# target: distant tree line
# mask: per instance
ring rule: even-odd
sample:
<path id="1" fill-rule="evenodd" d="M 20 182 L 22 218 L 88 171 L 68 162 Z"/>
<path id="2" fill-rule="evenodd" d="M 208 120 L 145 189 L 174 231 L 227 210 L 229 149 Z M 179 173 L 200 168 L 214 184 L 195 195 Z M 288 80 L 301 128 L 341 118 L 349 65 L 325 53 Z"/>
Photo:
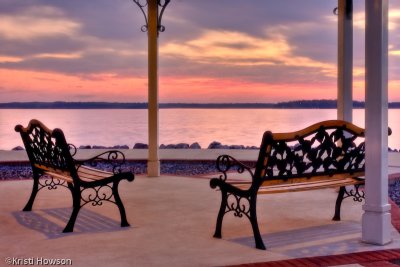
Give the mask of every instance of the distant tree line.
<path id="1" fill-rule="evenodd" d="M 243 108 L 261 109 L 265 108 L 288 109 L 304 108 L 305 109 L 335 109 L 337 106 L 337 100 L 297 100 L 293 101 L 274 103 L 160 103 L 159 107 L 164 109 L 173 108 L 203 108 L 207 109 L 220 108 L 236 108 L 234 109 Z M 0 108 L 5 109 L 147 109 L 148 105 L 147 103 L 129 103 L 107 102 L 66 102 L 58 101 L 56 102 L 18 102 L 0 103 Z M 365 103 L 361 101 L 353 101 L 353 108 L 365 108 Z M 400 108 L 400 102 L 389 102 L 389 108 Z"/>

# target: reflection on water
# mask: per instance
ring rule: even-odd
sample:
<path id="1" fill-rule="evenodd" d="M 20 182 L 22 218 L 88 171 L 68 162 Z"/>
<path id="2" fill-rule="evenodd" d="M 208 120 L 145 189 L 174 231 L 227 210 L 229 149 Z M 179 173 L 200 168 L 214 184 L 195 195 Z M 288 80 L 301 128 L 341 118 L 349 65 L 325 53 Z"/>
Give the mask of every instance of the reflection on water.
<path id="1" fill-rule="evenodd" d="M 198 141 L 202 148 L 206 148 L 213 140 L 229 145 L 238 144 L 252 146 L 259 146 L 263 132 L 267 130 L 279 132 L 295 131 L 319 121 L 336 118 L 336 110 L 331 109 L 208 109 L 160 109 L 160 144 L 193 143 Z M 66 135 L 67 141 L 76 145 L 101 145 L 105 146 L 124 145 L 131 147 L 138 142 L 147 143 L 147 110 L 125 109 L 110 109 L 86 110 L 70 109 L 66 110 L 58 109 L 54 110 L 0 109 L 0 149 L 8 150 L 22 143 L 18 134 L 14 132 L 14 125 L 19 124 L 26 126 L 29 120 L 33 118 L 39 119 L 50 128 L 62 128 Z M 389 125 L 394 132 L 389 139 L 389 147 L 400 149 L 400 126 L 397 119 L 400 115 L 400 109 L 391 109 L 389 113 Z M 354 111 L 354 123 L 364 128 L 364 110 L 358 109 Z"/>

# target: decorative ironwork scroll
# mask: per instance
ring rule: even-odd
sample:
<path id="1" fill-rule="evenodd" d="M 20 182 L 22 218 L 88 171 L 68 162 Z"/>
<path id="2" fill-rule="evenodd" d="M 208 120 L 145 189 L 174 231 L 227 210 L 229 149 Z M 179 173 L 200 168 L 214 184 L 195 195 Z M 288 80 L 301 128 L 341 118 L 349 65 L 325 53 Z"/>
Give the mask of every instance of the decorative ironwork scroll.
<path id="1" fill-rule="evenodd" d="M 248 166 L 238 161 L 234 158 L 228 155 L 220 155 L 217 159 L 216 164 L 217 170 L 222 173 L 219 178 L 223 181 L 226 181 L 227 177 L 227 173 L 232 169 L 236 170 L 239 173 L 244 173 L 246 170 L 250 174 L 253 179 L 254 175 L 254 174 L 250 166 Z"/>
<path id="2" fill-rule="evenodd" d="M 125 163 L 125 155 L 121 152 L 117 150 L 110 150 L 98 155 L 94 157 L 83 161 L 79 161 L 77 160 L 78 165 L 77 170 L 80 166 L 84 165 L 92 167 L 99 167 L 100 169 L 112 172 L 113 174 L 117 174 L 122 172 L 122 168 Z"/>
<path id="3" fill-rule="evenodd" d="M 246 217 L 250 219 L 250 197 L 244 197 L 229 193 L 227 195 L 227 202 L 225 210 L 225 214 L 226 213 L 234 211 L 234 216 L 237 217 L 242 218 L 244 214 Z"/>
<path id="4" fill-rule="evenodd" d="M 111 186 L 109 185 L 104 185 L 102 186 L 87 188 L 82 188 L 81 191 L 81 199 L 83 203 L 81 206 L 82 207 L 91 202 L 92 206 L 100 206 L 102 205 L 104 201 L 112 202 L 112 203 L 116 204 L 116 203 L 113 198 L 113 191 Z"/>
<path id="5" fill-rule="evenodd" d="M 46 188 L 49 190 L 54 190 L 58 188 L 58 186 L 62 186 L 68 188 L 67 183 L 65 180 L 56 179 L 56 178 L 49 176 L 49 178 L 47 179 L 39 179 L 39 186 L 38 191 L 44 188 Z"/>
<path id="6" fill-rule="evenodd" d="M 343 126 L 336 129 L 327 129 L 321 126 L 317 131 L 307 136 L 298 136 L 294 142 L 279 141 L 275 141 L 271 144 L 272 150 L 270 155 L 266 155 L 268 158 L 268 164 L 265 169 L 266 175 L 265 179 L 279 177 L 284 177 L 284 180 L 295 177 L 304 176 L 310 176 L 318 174 L 328 175 L 332 173 L 354 173 L 364 171 L 365 159 L 365 142 L 358 140 L 358 136 L 348 131 Z"/>
<path id="7" fill-rule="evenodd" d="M 353 7 L 353 0 L 346 0 L 346 3 L 345 8 L 346 8 L 345 12 L 346 16 L 348 19 L 352 19 Z M 333 10 L 333 14 L 336 15 L 340 14 L 339 13 L 339 7 L 335 7 Z"/>
<path id="8" fill-rule="evenodd" d="M 70 156 L 63 149 L 62 147 L 57 145 L 56 139 L 54 135 L 59 134 L 59 130 L 55 129 L 52 133 L 46 130 L 39 124 L 37 125 L 32 125 L 31 129 L 25 133 L 21 133 L 26 137 L 24 141 L 28 154 L 30 154 L 35 164 L 47 166 L 53 166 L 58 168 L 64 170 L 68 168 L 68 161 L 67 156 Z"/>
<path id="9" fill-rule="evenodd" d="M 360 202 L 362 202 L 365 198 L 365 194 L 364 190 L 363 190 L 359 187 L 364 185 L 354 185 L 354 187 L 352 187 L 349 189 L 345 187 L 345 192 L 344 190 L 345 195 L 344 195 L 343 199 L 350 197 L 354 198 L 353 199 L 353 201 Z"/>
<path id="10" fill-rule="evenodd" d="M 165 27 L 162 23 L 162 19 L 165 9 L 170 2 L 172 0 L 157 0 L 157 3 L 160 8 L 158 12 L 158 17 L 157 22 L 158 28 L 158 32 L 163 32 L 165 31 Z M 141 27 L 141 31 L 143 32 L 147 32 L 148 30 L 148 15 L 146 11 L 145 12 L 145 7 L 148 6 L 148 1 L 150 0 L 132 0 L 140 9 L 143 15 L 145 20 L 145 24 Z"/>

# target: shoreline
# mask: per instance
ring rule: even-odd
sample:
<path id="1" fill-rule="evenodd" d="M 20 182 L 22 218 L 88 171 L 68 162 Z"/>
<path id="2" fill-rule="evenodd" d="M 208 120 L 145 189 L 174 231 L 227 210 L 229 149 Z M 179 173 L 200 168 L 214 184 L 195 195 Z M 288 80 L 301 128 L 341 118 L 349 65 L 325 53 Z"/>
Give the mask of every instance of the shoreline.
<path id="1" fill-rule="evenodd" d="M 159 109 L 337 109 L 337 100 L 333 99 L 299 99 L 280 102 L 267 103 L 259 102 L 252 102 L 214 103 L 181 103 L 177 102 L 159 103 Z M 37 102 L 6 102 L 0 103 L 0 109 L 148 109 L 148 102 L 106 102 L 102 101 L 98 102 L 68 102 L 64 101 L 42 102 L 35 101 Z M 360 109 L 365 108 L 365 102 L 361 101 L 353 100 L 353 109 Z M 400 108 L 400 102 L 388 102 L 388 108 Z"/>
<path id="2" fill-rule="evenodd" d="M 202 148 L 198 142 L 195 142 L 191 144 L 186 143 L 168 144 L 163 144 L 159 145 L 159 150 L 176 150 L 180 151 L 205 150 L 251 150 L 258 151 L 260 148 L 257 146 L 232 145 L 223 144 L 217 141 L 214 141 L 209 144 L 207 148 Z M 148 145 L 144 143 L 135 143 L 131 149 L 128 145 L 101 146 L 103 145 L 81 145 L 78 147 L 74 146 L 76 150 L 91 150 L 95 151 L 110 150 L 121 150 L 125 151 L 130 150 L 148 150 Z M 0 151 L 8 152 L 15 151 L 25 151 L 25 148 L 21 146 L 16 146 L 9 150 L 0 149 Z M 388 152 L 393 152 L 397 153 L 400 152 L 400 149 L 388 147 Z"/>

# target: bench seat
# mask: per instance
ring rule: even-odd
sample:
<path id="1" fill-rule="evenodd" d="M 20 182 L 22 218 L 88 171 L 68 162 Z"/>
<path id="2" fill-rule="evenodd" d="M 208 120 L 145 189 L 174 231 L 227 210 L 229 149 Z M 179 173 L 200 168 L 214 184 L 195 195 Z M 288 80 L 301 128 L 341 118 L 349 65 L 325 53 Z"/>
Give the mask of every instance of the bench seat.
<path id="1" fill-rule="evenodd" d="M 331 188 L 339 188 L 335 206 L 333 220 L 340 220 L 340 214 L 341 204 L 344 199 L 350 197 L 355 201 L 361 202 L 364 198 L 364 192 L 360 187 L 364 185 L 365 167 L 365 155 L 364 130 L 348 122 L 339 120 L 330 120 L 317 123 L 299 131 L 286 133 L 273 133 L 269 131 L 265 132 L 263 136 L 255 169 L 250 167 L 228 155 L 222 155 L 217 158 L 217 168 L 222 174 L 218 177 L 210 180 L 210 188 L 218 188 L 221 193 L 221 201 L 220 208 L 218 213 L 214 237 L 222 238 L 222 222 L 225 214 L 230 213 L 237 217 L 246 217 L 251 221 L 256 247 L 260 249 L 266 249 L 258 227 L 257 216 L 257 194 L 271 194 Z M 235 180 L 229 179 L 233 171 L 238 172 L 242 177 L 235 176 Z M 310 203 L 311 207 L 319 203 Z"/>
<path id="2" fill-rule="evenodd" d="M 114 175 L 112 172 L 105 171 L 86 166 L 82 165 L 83 166 L 77 166 L 77 172 L 81 180 L 87 182 L 97 181 L 108 178 Z M 72 178 L 70 173 L 69 172 L 54 170 L 56 169 L 46 168 L 43 166 L 37 167 L 43 169 L 43 173 L 50 176 L 55 177 L 58 179 L 61 179 L 71 183 L 73 183 L 73 178 Z"/>
<path id="3" fill-rule="evenodd" d="M 267 182 L 263 183 L 258 190 L 257 194 L 268 194 L 289 192 L 302 191 L 322 189 L 336 187 L 356 185 L 364 185 L 364 179 L 348 177 L 349 178 L 335 178 L 327 180 L 319 180 L 309 181 L 305 177 L 303 182 L 284 182 L 281 184 L 271 183 L 271 185 Z M 250 186 L 248 183 L 244 184 L 235 183 L 236 187 L 243 190 L 248 190 Z"/>
<path id="4" fill-rule="evenodd" d="M 101 206 L 103 202 L 107 201 L 116 204 L 119 208 L 121 219 L 121 226 L 129 226 L 126 216 L 124 207 L 118 191 L 118 186 L 121 180 L 134 181 L 134 174 L 130 172 L 123 172 L 122 167 L 125 161 L 125 157 L 123 153 L 117 150 L 113 150 L 107 151 L 84 161 L 74 159 L 73 156 L 76 152 L 76 147 L 67 143 L 63 131 L 59 129 L 50 130 L 41 122 L 35 119 L 30 121 L 26 128 L 21 125 L 15 126 L 15 131 L 20 133 L 23 142 L 32 167 L 34 181 L 31 195 L 23 210 L 26 211 L 31 211 L 36 196 L 39 190 L 46 188 L 50 190 L 63 186 L 69 189 L 72 195 L 73 201 L 73 209 L 69 221 L 62 232 L 72 232 L 79 210 L 85 205 L 91 202 L 93 206 Z M 106 171 L 92 167 L 97 165 L 99 162 L 113 171 Z M 44 175 L 50 178 L 43 181 L 40 178 Z"/>

